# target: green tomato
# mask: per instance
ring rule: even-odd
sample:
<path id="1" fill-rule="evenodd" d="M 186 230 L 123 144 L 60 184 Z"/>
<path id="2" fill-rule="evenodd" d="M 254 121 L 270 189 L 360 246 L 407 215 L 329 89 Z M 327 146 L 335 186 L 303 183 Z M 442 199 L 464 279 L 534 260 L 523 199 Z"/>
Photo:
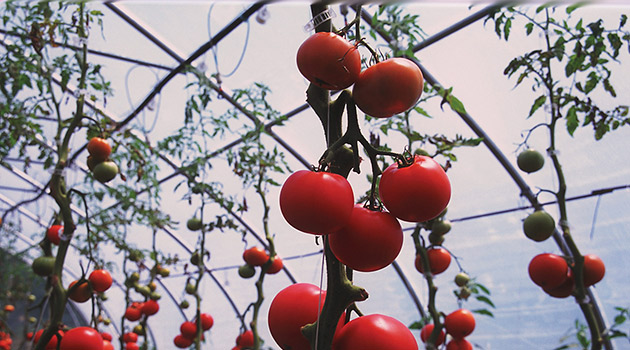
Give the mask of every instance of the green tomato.
<path id="1" fill-rule="evenodd" d="M 255 268 L 247 264 L 240 266 L 238 270 L 239 276 L 246 279 L 253 277 L 255 274 Z"/>
<path id="2" fill-rule="evenodd" d="M 470 279 L 470 278 L 466 273 L 462 272 L 461 272 L 457 274 L 454 279 L 456 285 L 460 287 L 467 285 Z"/>
<path id="3" fill-rule="evenodd" d="M 537 242 L 542 242 L 549 238 L 553 233 L 555 229 L 555 221 L 552 216 L 543 210 L 539 210 L 529 215 L 523 222 L 523 230 L 525 234 L 528 238 Z"/>
<path id="4" fill-rule="evenodd" d="M 102 183 L 106 183 L 110 181 L 115 178 L 119 171 L 118 166 L 114 162 L 110 161 L 104 161 L 94 166 L 93 175 L 96 180 Z"/>
<path id="5" fill-rule="evenodd" d="M 52 274 L 54 269 L 55 261 L 55 257 L 49 256 L 42 256 L 35 259 L 34 260 L 31 266 L 34 273 L 40 276 L 48 276 Z"/>
<path id="6" fill-rule="evenodd" d="M 434 222 L 431 227 L 431 232 L 436 234 L 439 235 L 443 235 L 447 233 L 451 230 L 451 225 L 450 221 L 446 220 L 440 220 Z"/>
<path id="7" fill-rule="evenodd" d="M 545 161 L 543 155 L 539 152 L 535 150 L 531 149 L 526 149 L 520 153 L 517 157 L 517 164 L 519 168 L 523 171 L 527 173 L 532 173 L 537 171 L 541 169 L 544 165 Z"/>

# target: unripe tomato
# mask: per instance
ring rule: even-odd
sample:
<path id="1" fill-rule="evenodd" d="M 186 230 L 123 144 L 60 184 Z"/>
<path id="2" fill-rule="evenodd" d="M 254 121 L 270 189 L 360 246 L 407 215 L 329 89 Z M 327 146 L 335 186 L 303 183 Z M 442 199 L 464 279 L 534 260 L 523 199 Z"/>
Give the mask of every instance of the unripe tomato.
<path id="1" fill-rule="evenodd" d="M 359 76 L 361 69 L 361 59 L 360 54 L 356 47 L 345 39 L 335 33 L 327 32 L 319 32 L 312 35 L 303 42 L 298 50 L 296 59 L 298 68 L 301 74 L 313 84 L 325 89 L 332 90 L 339 90 L 347 88 L 355 82 Z"/>
<path id="2" fill-rule="evenodd" d="M 466 285 L 467 285 L 470 280 L 470 278 L 467 273 L 461 272 L 455 276 L 454 281 L 457 286 L 462 287 Z"/>
<path id="3" fill-rule="evenodd" d="M 316 321 L 318 316 L 318 306 L 320 311 L 326 296 L 326 292 L 314 285 L 306 283 L 296 283 L 285 288 L 276 295 L 270 305 L 268 315 L 268 323 L 270 332 L 273 338 L 282 350 L 310 350 L 311 348 L 308 340 L 302 334 L 300 330 L 302 326 L 312 323 Z M 345 312 L 340 318 L 337 328 L 337 332 L 342 328 L 345 316 Z"/>
<path id="4" fill-rule="evenodd" d="M 520 153 L 517 157 L 517 164 L 519 168 L 523 171 L 527 173 L 532 173 L 537 171 L 541 169 L 544 165 L 545 160 L 541 153 L 533 149 L 526 149 Z"/>
<path id="5" fill-rule="evenodd" d="M 60 344 L 60 350 L 103 350 L 103 339 L 98 331 L 90 327 L 76 327 L 66 332 L 62 338 Z"/>
<path id="6" fill-rule="evenodd" d="M 397 257 L 402 247 L 403 241 L 403 235 L 401 226 L 396 217 L 387 212 L 375 211 L 365 208 L 361 205 L 355 205 L 350 220 L 347 225 L 329 236 L 330 247 L 333 253 L 342 263 L 355 270 L 366 272 L 379 270 L 391 264 Z"/>
<path id="7" fill-rule="evenodd" d="M 555 229 L 555 222 L 552 216 L 546 212 L 542 210 L 538 210 L 528 216 L 523 222 L 523 230 L 526 236 L 532 240 L 537 242 L 541 242 L 549 238 L 553 233 Z"/>
<path id="8" fill-rule="evenodd" d="M 346 225 L 350 218 L 354 204 L 354 195 L 348 180 L 339 175 L 325 172 L 316 172 L 305 170 L 295 172 L 288 177 L 281 189 L 279 200 L 281 211 L 286 221 L 297 230 L 308 233 L 320 235 L 332 233 Z"/>
<path id="9" fill-rule="evenodd" d="M 431 273 L 435 275 L 439 274 L 445 271 L 450 265 L 451 260 L 451 256 L 449 252 L 445 249 L 440 247 L 436 247 L 427 249 L 427 254 L 428 256 Z M 415 267 L 420 273 L 424 273 L 424 270 L 421 257 L 418 253 L 415 260 Z"/>
<path id="10" fill-rule="evenodd" d="M 53 273 L 55 262 L 55 257 L 49 256 L 42 256 L 33 260 L 31 267 L 34 273 L 38 275 L 43 277 L 51 275 Z"/>
<path id="11" fill-rule="evenodd" d="M 93 290 L 97 292 L 104 292 L 110 288 L 113 282 L 112 278 L 110 274 L 107 270 L 99 269 L 93 271 L 90 275 L 88 279 L 91 282 Z"/>
<path id="12" fill-rule="evenodd" d="M 347 323 L 341 330 L 338 336 L 333 342 L 332 350 L 355 350 L 359 349 L 366 350 L 384 349 L 391 350 L 417 350 L 418 346 L 414 337 L 409 328 L 399 321 L 391 317 L 378 314 L 373 314 L 359 317 Z"/>
<path id="13" fill-rule="evenodd" d="M 602 280 L 605 274 L 605 265 L 601 259 L 596 255 L 592 254 L 584 255 L 583 276 L 584 286 L 588 287 L 597 283 Z"/>
<path id="14" fill-rule="evenodd" d="M 78 303 L 82 303 L 88 301 L 92 295 L 88 281 L 84 280 L 77 287 L 73 288 L 79 281 L 75 280 L 75 281 L 71 282 L 68 288 L 69 293 L 68 296 L 70 299 Z"/>
<path id="15" fill-rule="evenodd" d="M 254 276 L 256 272 L 254 267 L 248 264 L 244 264 L 238 268 L 238 272 L 239 276 L 245 279 L 246 279 L 250 278 Z"/>
<path id="16" fill-rule="evenodd" d="M 110 181 L 115 178 L 118 173 L 119 169 L 117 165 L 113 162 L 108 160 L 97 164 L 94 168 L 93 173 L 94 178 L 98 181 L 102 183 L 106 183 Z"/>
<path id="17" fill-rule="evenodd" d="M 453 338 L 460 339 L 465 337 L 472 333 L 475 327 L 475 320 L 473 314 L 469 310 L 465 309 L 459 309 L 452 312 L 445 317 L 444 324 L 447 333 L 451 335 Z"/>
<path id="18" fill-rule="evenodd" d="M 427 324 L 421 329 L 420 336 L 422 341 L 426 343 L 435 327 L 434 324 Z M 434 345 L 438 346 L 444 343 L 445 338 L 446 334 L 445 334 L 444 330 L 441 330 L 436 341 Z"/>
<path id="19" fill-rule="evenodd" d="M 404 112 L 413 107 L 418 101 L 422 93 L 424 80 L 420 68 L 411 60 L 399 57 L 395 57 L 375 64 L 361 72 L 353 88 L 353 96 L 358 108 L 370 116 L 381 118 L 391 117 L 392 115 Z"/>
<path id="20" fill-rule="evenodd" d="M 243 252 L 243 259 L 248 265 L 253 266 L 261 266 L 265 264 L 269 259 L 267 252 L 263 248 L 259 247 L 252 247 L 247 249 Z"/>
<path id="21" fill-rule="evenodd" d="M 447 345 L 446 350 L 473 350 L 473 347 L 471 343 L 465 339 L 461 338 L 462 339 L 452 339 Z"/>
<path id="22" fill-rule="evenodd" d="M 174 341 L 173 339 L 174 345 L 178 348 L 183 349 L 187 348 L 191 346 L 193 342 L 192 340 L 185 337 L 183 335 L 179 334 L 180 335 L 175 336 Z"/>
<path id="23" fill-rule="evenodd" d="M 424 222 L 439 216 L 447 206 L 450 200 L 451 194 L 450 182 L 442 166 L 430 157 L 417 155 L 410 166 L 401 166 L 397 163 L 390 165 L 382 174 L 379 185 L 379 194 L 381 200 L 388 211 L 403 221 L 414 222 Z"/>
<path id="24" fill-rule="evenodd" d="M 531 260 L 528 268 L 528 272 L 532 281 L 540 287 L 552 289 L 561 285 L 567 278 L 569 268 L 564 258 L 554 254 L 544 253 L 536 256 Z"/>
<path id="25" fill-rule="evenodd" d="M 192 231 L 196 231 L 201 230 L 201 229 L 203 226 L 203 224 L 200 218 L 195 217 L 191 217 L 193 218 L 188 219 L 186 225 L 188 229 Z"/>
<path id="26" fill-rule="evenodd" d="M 97 162 L 101 162 L 107 159 L 110 155 L 112 150 L 111 146 L 107 140 L 99 137 L 93 137 L 88 141 L 87 148 L 88 152 Z"/>
<path id="27" fill-rule="evenodd" d="M 64 228 L 64 226 L 60 225 L 53 225 L 47 230 L 46 235 L 47 239 L 53 244 L 57 245 L 60 243 L 61 239 L 61 234 L 63 234 Z"/>

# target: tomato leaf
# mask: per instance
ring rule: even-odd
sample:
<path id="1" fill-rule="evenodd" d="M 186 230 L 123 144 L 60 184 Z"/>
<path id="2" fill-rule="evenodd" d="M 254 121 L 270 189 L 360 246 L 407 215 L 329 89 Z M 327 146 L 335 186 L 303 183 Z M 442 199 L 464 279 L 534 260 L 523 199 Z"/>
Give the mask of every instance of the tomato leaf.
<path id="1" fill-rule="evenodd" d="M 528 115 L 528 118 L 532 116 L 546 101 L 547 100 L 547 96 L 545 95 L 541 95 L 535 100 L 533 105 L 532 105 Z"/>
<path id="2" fill-rule="evenodd" d="M 494 314 L 490 311 L 487 309 L 474 309 L 476 310 L 471 310 L 471 312 L 478 314 L 484 315 L 492 317 L 494 317 Z"/>
<path id="3" fill-rule="evenodd" d="M 478 301 L 485 303 L 494 308 L 496 308 L 496 307 L 493 303 L 488 297 L 480 295 L 479 295 L 475 297 Z"/>
<path id="4" fill-rule="evenodd" d="M 579 124 L 579 122 L 575 106 L 571 106 L 568 111 L 567 114 L 566 119 L 567 131 L 572 137 Z"/>

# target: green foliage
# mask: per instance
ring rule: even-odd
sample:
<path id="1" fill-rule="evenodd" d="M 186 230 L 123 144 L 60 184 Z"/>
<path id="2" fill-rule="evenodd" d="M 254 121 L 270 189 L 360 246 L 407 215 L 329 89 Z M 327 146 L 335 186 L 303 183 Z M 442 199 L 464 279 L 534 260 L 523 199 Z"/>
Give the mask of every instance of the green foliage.
<path id="1" fill-rule="evenodd" d="M 380 5 L 373 15 L 371 26 L 363 27 L 374 40 L 377 40 L 377 31 L 382 31 L 388 33 L 393 40 L 388 44 L 393 56 L 414 56 L 413 47 L 427 36 L 419 25 L 420 20 L 419 16 L 406 13 L 403 6 L 385 4 L 387 5 Z"/>
<path id="2" fill-rule="evenodd" d="M 545 38 L 546 46 L 523 54 L 510 61 L 503 73 L 509 77 L 516 77 L 516 86 L 521 85 L 525 80 L 530 81 L 533 90 L 542 92 L 533 103 L 527 116 L 532 116 L 545 104 L 550 104 L 552 119 L 565 119 L 567 131 L 572 136 L 578 127 L 592 126 L 595 138 L 599 140 L 608 132 L 630 123 L 627 104 L 622 104 L 606 109 L 599 106 L 594 100 L 601 100 L 605 94 L 614 99 L 618 96 L 611 80 L 613 73 L 613 64 L 618 62 L 624 45 L 630 50 L 630 31 L 626 28 L 627 16 L 622 15 L 618 24 L 613 27 L 606 27 L 602 19 L 585 24 L 582 18 L 577 19 L 572 16 L 585 4 L 577 3 L 565 8 L 566 18 L 558 15 L 554 6 L 547 4 L 539 6 L 533 14 L 528 9 L 511 7 L 490 17 L 495 23 L 495 33 L 507 41 L 514 21 L 522 19 L 526 20 L 524 26 L 526 36 L 538 31 Z M 560 66 L 564 74 L 563 78 L 557 77 L 557 70 Z"/>

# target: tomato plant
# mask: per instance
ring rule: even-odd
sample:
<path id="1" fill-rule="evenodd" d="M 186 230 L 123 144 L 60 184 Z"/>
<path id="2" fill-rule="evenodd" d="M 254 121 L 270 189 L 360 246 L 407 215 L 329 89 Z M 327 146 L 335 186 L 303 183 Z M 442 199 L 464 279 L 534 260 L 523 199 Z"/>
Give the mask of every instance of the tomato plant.
<path id="1" fill-rule="evenodd" d="M 359 317 L 347 323 L 341 330 L 333 343 L 333 350 L 353 350 L 357 349 L 368 350 L 380 350 L 384 349 L 393 350 L 417 350 L 418 346 L 414 337 L 409 328 L 399 321 L 389 316 L 377 314 L 372 314 Z"/>
<path id="2" fill-rule="evenodd" d="M 423 222 L 434 218 L 441 214 L 447 206 L 450 200 L 451 194 L 450 182 L 442 166 L 430 157 L 426 156 L 416 155 L 411 164 L 406 166 L 402 164 L 395 163 L 389 166 L 382 174 L 379 185 L 379 191 L 380 199 L 388 210 L 400 220 L 412 222 Z"/>
<path id="3" fill-rule="evenodd" d="M 318 306 L 323 308 L 323 302 L 326 296 L 326 292 L 314 285 L 306 283 L 296 283 L 285 288 L 275 296 L 270 305 L 268 315 L 268 323 L 271 334 L 276 343 L 284 350 L 311 350 L 309 342 L 300 331 L 302 326 L 315 322 L 318 317 Z M 337 327 L 337 332 L 343 324 L 343 317 L 341 317 Z"/>
<path id="4" fill-rule="evenodd" d="M 435 247 L 427 249 L 427 253 L 431 272 L 434 275 L 439 274 L 443 272 L 450 266 L 451 258 L 451 254 L 445 249 L 441 247 Z M 424 273 L 423 263 L 420 255 L 418 254 L 416 257 L 414 264 L 416 268 L 420 273 Z"/>
<path id="5" fill-rule="evenodd" d="M 460 339 L 465 337 L 472 333 L 475 327 L 475 319 L 473 315 L 469 310 L 465 309 L 459 309 L 452 312 L 445 317 L 444 321 L 444 325 L 447 333 L 451 335 L 453 338 Z"/>
<path id="6" fill-rule="evenodd" d="M 322 88 L 330 90 L 339 90 L 347 88 L 355 82 L 359 76 L 361 69 L 361 59 L 360 54 L 356 47 L 341 36 L 331 32 L 319 32 L 312 35 L 304 41 L 297 51 L 297 66 L 302 75 L 312 83 Z"/>
<path id="7" fill-rule="evenodd" d="M 370 66 L 360 74 L 353 88 L 353 97 L 358 108 L 370 116 L 383 118 L 404 112 L 412 107 L 418 102 L 423 90 L 424 79 L 420 68 L 412 61 L 406 58 L 394 57 Z"/>
<path id="8" fill-rule="evenodd" d="M 563 257 L 554 254 L 544 253 L 536 256 L 531 260 L 528 269 L 530 277 L 535 284 L 544 288 L 554 288 L 559 286 L 567 279 L 569 267 L 566 261 Z"/>
<path id="9" fill-rule="evenodd" d="M 354 204 L 354 194 L 348 181 L 343 177 L 333 173 L 299 170 L 290 175 L 283 184 L 279 197 L 280 209 L 286 221 L 297 230 L 308 233 L 322 235 L 336 231 L 346 225 L 350 218 Z"/>
<path id="10" fill-rule="evenodd" d="M 379 270 L 391 264 L 397 257 L 402 247 L 403 241 L 403 235 L 401 226 L 396 217 L 387 212 L 376 210 L 372 210 L 361 205 L 355 205 L 348 224 L 341 229 L 329 235 L 330 248 L 336 257 L 344 264 L 355 270 L 366 272 Z"/>
<path id="11" fill-rule="evenodd" d="M 90 327 L 76 327 L 66 332 L 62 338 L 60 344 L 60 350 L 103 350 L 103 339 L 98 331 Z"/>
<path id="12" fill-rule="evenodd" d="M 110 288 L 113 282 L 111 275 L 107 270 L 99 269 L 93 271 L 88 278 L 94 291 L 99 292 L 104 292 Z"/>

